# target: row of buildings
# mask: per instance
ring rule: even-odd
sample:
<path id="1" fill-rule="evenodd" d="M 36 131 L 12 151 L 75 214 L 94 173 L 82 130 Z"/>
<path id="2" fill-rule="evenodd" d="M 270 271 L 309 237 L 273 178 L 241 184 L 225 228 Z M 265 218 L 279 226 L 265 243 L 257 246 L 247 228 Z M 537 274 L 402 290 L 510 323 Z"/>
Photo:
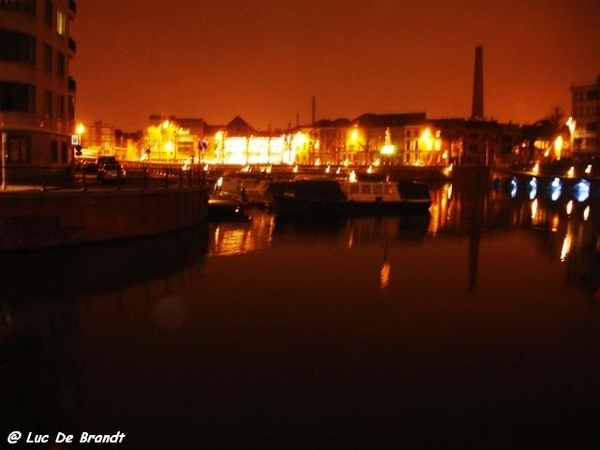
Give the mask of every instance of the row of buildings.
<path id="1" fill-rule="evenodd" d="M 475 91 L 480 99 L 470 119 L 457 118 L 431 119 L 423 112 L 388 114 L 364 114 L 353 119 L 313 120 L 307 125 L 298 124 L 290 129 L 264 132 L 255 129 L 240 117 L 236 117 L 226 124 L 214 125 L 200 119 L 150 115 L 147 129 L 128 135 L 101 121 L 76 127 L 75 118 L 76 82 L 69 74 L 69 64 L 76 52 L 76 45 L 70 34 L 70 26 L 76 15 L 76 0 L 0 0 L 0 123 L 2 135 L 2 173 L 19 170 L 20 175 L 43 167 L 47 177 L 69 174 L 80 146 L 84 157 L 112 153 L 125 160 L 171 161 L 198 161 L 234 164 L 312 164 L 359 165 L 382 164 L 417 165 L 490 165 L 544 158 L 555 159 L 567 156 L 591 157 L 599 154 L 598 127 L 600 120 L 600 74 L 595 82 L 572 87 L 572 117 L 567 125 L 561 116 L 524 126 L 483 119 L 481 49 L 477 48 Z"/>
<path id="2" fill-rule="evenodd" d="M 564 123 L 545 120 L 532 125 L 520 125 L 486 120 L 457 118 L 429 119 L 424 112 L 390 114 L 365 114 L 353 119 L 321 120 L 305 125 L 298 125 L 287 130 L 263 131 L 256 130 L 238 115 L 225 125 L 214 125 L 199 119 L 151 115 L 146 130 L 128 135 L 120 132 L 111 125 L 98 121 L 85 128 L 82 138 L 84 156 L 94 157 L 99 154 L 115 154 L 123 160 L 144 160 L 160 162 L 200 161 L 211 164 L 233 164 L 246 165 L 269 164 L 386 165 L 439 166 L 455 165 L 474 166 L 506 164 L 536 160 L 553 160 L 568 156 L 592 157 L 596 151 L 583 152 L 583 144 L 573 139 L 572 129 Z"/>

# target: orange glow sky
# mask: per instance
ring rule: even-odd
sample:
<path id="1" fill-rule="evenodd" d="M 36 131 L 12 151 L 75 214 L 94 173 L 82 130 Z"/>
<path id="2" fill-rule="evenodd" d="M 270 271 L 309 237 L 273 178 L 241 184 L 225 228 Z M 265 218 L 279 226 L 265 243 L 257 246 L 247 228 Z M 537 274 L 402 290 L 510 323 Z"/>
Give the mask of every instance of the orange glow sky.
<path id="1" fill-rule="evenodd" d="M 129 132 L 146 127 L 150 113 L 200 118 L 211 124 L 225 124 L 238 114 L 257 129 L 280 128 L 311 121 L 311 98 L 316 96 L 316 119 L 353 118 L 365 112 L 378 113 L 426 112 L 429 118 L 470 116 L 475 46 L 483 46 L 484 74 L 484 115 L 503 122 L 530 123 L 549 115 L 557 105 L 570 114 L 570 85 L 595 82 L 600 70 L 600 2 L 591 0 L 368 0 L 77 0 L 77 14 L 70 31 L 77 44 L 77 51 L 70 70 L 77 82 L 76 120 L 86 123 L 99 119 Z"/>

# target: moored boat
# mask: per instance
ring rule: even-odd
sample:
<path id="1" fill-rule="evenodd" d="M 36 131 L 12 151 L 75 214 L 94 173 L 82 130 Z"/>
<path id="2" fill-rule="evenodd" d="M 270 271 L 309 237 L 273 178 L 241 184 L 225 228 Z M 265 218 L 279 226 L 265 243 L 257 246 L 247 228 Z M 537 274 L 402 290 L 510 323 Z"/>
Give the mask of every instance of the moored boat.
<path id="1" fill-rule="evenodd" d="M 279 183 L 270 183 L 269 192 L 277 212 L 281 214 L 305 214 L 312 215 L 335 214 L 378 214 L 401 213 L 428 213 L 432 202 L 427 184 L 413 181 L 402 181 L 396 182 L 381 180 L 325 179 L 312 179 L 308 178 Z"/>
<path id="2" fill-rule="evenodd" d="M 208 220 L 213 222 L 226 221 L 250 221 L 251 217 L 247 215 L 243 203 L 233 198 L 222 197 L 218 196 L 209 197 L 208 206 Z"/>

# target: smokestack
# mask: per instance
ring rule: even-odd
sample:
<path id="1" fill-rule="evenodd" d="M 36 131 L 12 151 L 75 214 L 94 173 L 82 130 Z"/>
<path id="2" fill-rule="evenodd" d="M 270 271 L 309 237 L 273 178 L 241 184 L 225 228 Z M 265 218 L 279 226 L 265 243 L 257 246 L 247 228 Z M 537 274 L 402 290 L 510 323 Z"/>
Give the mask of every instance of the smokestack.
<path id="1" fill-rule="evenodd" d="M 473 91 L 472 106 L 471 119 L 483 119 L 484 117 L 483 81 L 483 50 L 482 46 L 477 46 L 475 50 L 475 65 L 474 72 Z"/>

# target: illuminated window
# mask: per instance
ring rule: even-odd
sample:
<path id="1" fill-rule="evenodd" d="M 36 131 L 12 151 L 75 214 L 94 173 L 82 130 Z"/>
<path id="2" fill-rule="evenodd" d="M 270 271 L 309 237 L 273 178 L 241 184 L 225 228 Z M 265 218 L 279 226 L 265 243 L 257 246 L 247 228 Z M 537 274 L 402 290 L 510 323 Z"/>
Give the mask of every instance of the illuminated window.
<path id="1" fill-rule="evenodd" d="M 58 34 L 62 36 L 65 35 L 66 31 L 66 16 L 61 10 L 57 10 L 56 21 L 56 30 Z"/>

